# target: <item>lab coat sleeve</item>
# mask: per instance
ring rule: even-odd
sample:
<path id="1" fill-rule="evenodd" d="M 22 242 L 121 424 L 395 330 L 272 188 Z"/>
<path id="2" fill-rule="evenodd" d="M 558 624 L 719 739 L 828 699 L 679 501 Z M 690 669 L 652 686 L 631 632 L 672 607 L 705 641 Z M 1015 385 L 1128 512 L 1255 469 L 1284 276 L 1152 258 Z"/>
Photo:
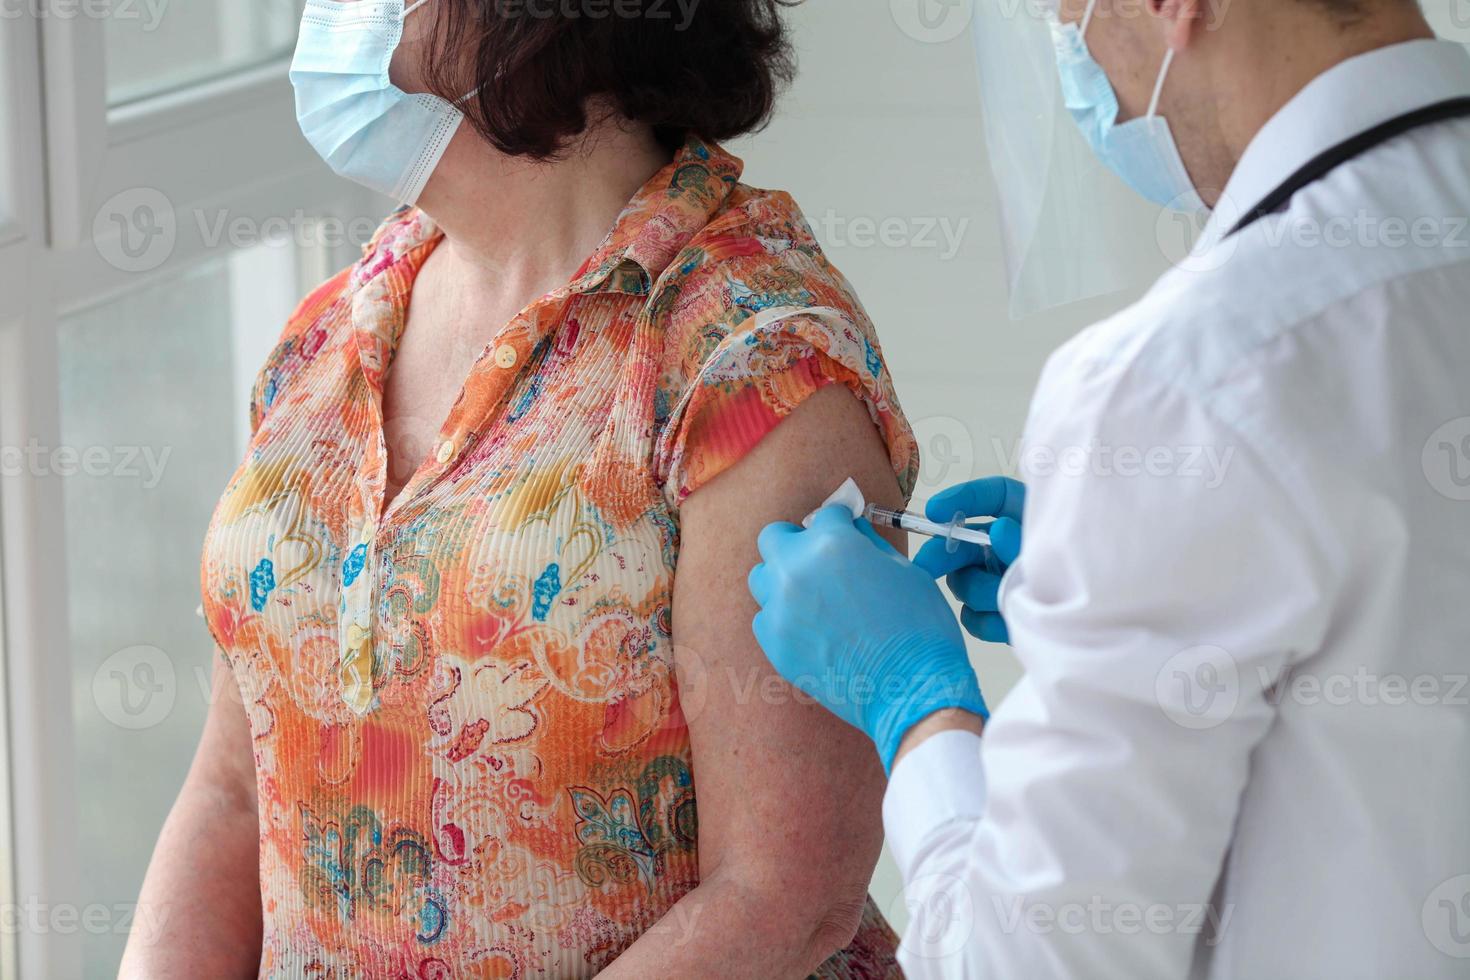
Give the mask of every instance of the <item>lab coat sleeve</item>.
<path id="1" fill-rule="evenodd" d="M 1047 367 L 1028 426 L 1020 466 L 1029 484 L 1023 555 L 1007 576 L 1000 598 L 1025 676 L 995 712 L 982 737 L 956 734 L 927 742 L 899 762 L 885 800 L 886 831 L 904 877 L 911 920 L 899 959 L 910 979 L 1002 977 L 1185 977 L 1198 944 L 1229 925 L 1230 910 L 1209 905 L 1224 864 L 1252 752 L 1275 718 L 1271 687 L 1294 656 L 1318 643 L 1331 608 L 1333 583 L 1289 458 L 1251 430 L 1250 419 L 1218 419 L 1198 392 L 1181 391 L 1129 364 L 1092 361 L 1063 352 Z"/>

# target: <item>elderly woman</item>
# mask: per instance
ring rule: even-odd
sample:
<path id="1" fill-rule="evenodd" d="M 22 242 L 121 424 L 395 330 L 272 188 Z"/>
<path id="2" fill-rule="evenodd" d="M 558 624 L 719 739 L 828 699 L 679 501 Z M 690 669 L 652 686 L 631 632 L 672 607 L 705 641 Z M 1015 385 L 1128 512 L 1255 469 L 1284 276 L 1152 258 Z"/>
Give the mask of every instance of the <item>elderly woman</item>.
<path id="1" fill-rule="evenodd" d="M 850 475 L 872 500 L 901 506 L 916 471 L 916 452 L 866 315 L 788 196 L 742 185 L 741 164 L 716 143 L 760 128 L 791 65 L 776 0 L 715 0 L 693 8 L 652 0 L 573 8 L 527 0 L 441 0 L 409 18 L 398 0 L 310 0 L 293 74 L 304 133 L 338 172 L 411 203 L 388 218 L 356 264 L 313 292 L 290 320 L 253 389 L 250 451 L 222 497 L 204 545 L 204 613 L 219 650 L 213 707 L 192 769 L 158 843 L 140 899 L 168 924 L 160 941 L 130 946 L 122 972 L 135 977 L 706 977 L 895 977 L 894 937 L 865 894 L 880 845 L 881 768 L 866 740 L 774 678 L 750 633 L 753 604 L 742 582 L 766 522 L 802 517 Z"/>

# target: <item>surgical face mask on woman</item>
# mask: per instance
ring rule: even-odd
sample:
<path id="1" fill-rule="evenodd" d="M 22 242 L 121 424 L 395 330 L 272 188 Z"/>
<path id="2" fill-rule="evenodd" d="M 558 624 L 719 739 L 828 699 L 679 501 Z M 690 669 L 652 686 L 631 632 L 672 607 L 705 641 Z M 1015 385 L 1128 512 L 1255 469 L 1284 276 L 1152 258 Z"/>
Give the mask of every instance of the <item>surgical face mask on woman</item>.
<path id="1" fill-rule="evenodd" d="M 432 94 L 407 94 L 392 83 L 388 69 L 402 37 L 405 19 L 429 0 L 418 0 L 406 9 L 402 0 L 307 0 L 290 76 L 296 95 L 297 116 L 304 136 L 335 173 L 408 205 L 416 202 L 464 118 L 456 105 Z"/>
<path id="2" fill-rule="evenodd" d="M 1099 158 L 1138 193 L 1155 204 L 1177 210 L 1193 212 L 1209 210 L 1188 173 L 1167 120 L 1158 114 L 1159 101 L 1176 53 L 1169 50 L 1157 80 L 1147 115 L 1119 125 L 1120 107 L 1115 90 L 1084 40 L 1099 0 L 1091 0 L 1080 24 L 1062 23 L 1057 15 L 1051 23 L 1065 104 Z"/>

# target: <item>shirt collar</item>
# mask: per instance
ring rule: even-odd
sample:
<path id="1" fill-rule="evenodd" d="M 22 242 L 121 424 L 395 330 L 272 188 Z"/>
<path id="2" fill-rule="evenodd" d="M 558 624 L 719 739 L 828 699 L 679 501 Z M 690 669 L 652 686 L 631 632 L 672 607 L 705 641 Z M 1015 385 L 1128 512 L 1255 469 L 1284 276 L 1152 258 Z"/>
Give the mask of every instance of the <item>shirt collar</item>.
<path id="1" fill-rule="evenodd" d="M 1228 235 L 1238 221 L 1293 174 L 1327 150 L 1396 117 L 1445 100 L 1470 95 L 1470 51 L 1455 42 L 1424 39 L 1389 46 L 1347 60 L 1318 76 L 1272 117 L 1250 143 L 1230 179 L 1200 245 L 1207 247 Z"/>
<path id="2" fill-rule="evenodd" d="M 572 283 L 572 292 L 614 291 L 645 296 L 676 255 L 713 219 L 736 185 L 743 170 L 743 162 L 716 145 L 692 136 L 676 155 L 674 160 L 651 178 L 623 210 L 610 234 L 588 260 Z"/>
<path id="3" fill-rule="evenodd" d="M 612 230 L 567 286 L 570 293 L 612 291 L 644 296 L 678 253 L 712 220 L 729 196 L 743 172 L 743 162 L 716 145 L 692 136 L 669 163 L 644 185 L 621 212 Z M 395 213 L 369 242 L 354 276 L 356 285 L 363 285 L 395 267 L 408 274 L 397 285 L 401 292 L 411 288 L 413 274 L 443 233 L 425 213 L 406 207 Z"/>
<path id="4" fill-rule="evenodd" d="M 744 163 L 715 144 L 691 136 L 672 161 L 652 177 L 621 212 L 608 236 L 568 284 L 523 312 L 531 338 L 537 339 L 559 319 L 562 306 L 571 296 L 607 292 L 643 297 L 680 251 L 711 222 L 738 183 Z M 352 315 L 361 362 L 369 382 L 379 388 L 406 317 L 408 302 L 418 270 L 443 235 L 435 222 L 419 210 L 405 206 L 388 219 L 364 249 L 364 257 L 352 273 Z"/>

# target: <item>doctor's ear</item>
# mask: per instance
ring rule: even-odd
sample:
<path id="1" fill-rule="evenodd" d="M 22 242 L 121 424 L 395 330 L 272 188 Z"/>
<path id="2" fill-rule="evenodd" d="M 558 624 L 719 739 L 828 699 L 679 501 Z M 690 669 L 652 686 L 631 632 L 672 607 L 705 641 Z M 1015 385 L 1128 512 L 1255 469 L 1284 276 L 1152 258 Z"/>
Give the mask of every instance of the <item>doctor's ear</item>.
<path id="1" fill-rule="evenodd" d="M 1168 22 L 1167 42 L 1170 49 L 1178 52 L 1186 50 L 1211 25 L 1210 12 L 1215 0 L 1149 0 L 1150 7 L 1155 15 Z"/>

